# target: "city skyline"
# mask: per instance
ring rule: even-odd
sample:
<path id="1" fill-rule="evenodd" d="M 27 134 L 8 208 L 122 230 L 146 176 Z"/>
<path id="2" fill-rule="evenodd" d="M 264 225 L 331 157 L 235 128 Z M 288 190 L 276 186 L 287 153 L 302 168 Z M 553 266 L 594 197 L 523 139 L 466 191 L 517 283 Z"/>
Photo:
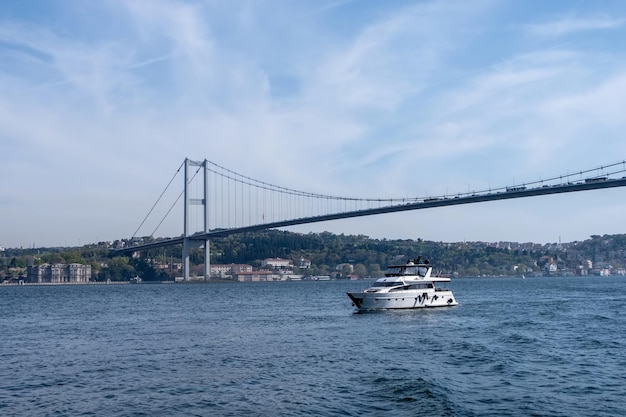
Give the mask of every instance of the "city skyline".
<path id="1" fill-rule="evenodd" d="M 626 4 L 618 1 L 578 3 L 557 0 L 548 4 L 486 0 L 469 3 L 446 1 L 270 1 L 223 3 L 167 0 L 93 3 L 70 0 L 62 3 L 46 0 L 27 5 L 19 1 L 5 1 L 0 15 L 0 173 L 4 181 L 0 201 L 0 245 L 6 247 L 73 246 L 130 237 L 184 158 L 207 159 L 252 178 L 289 188 L 316 193 L 367 198 L 396 198 L 447 195 L 535 181 L 625 160 L 626 56 L 620 42 L 626 34 Z M 595 235 L 625 233 L 626 208 L 625 189 L 613 189 L 448 207 L 290 227 L 290 231 L 361 234 L 376 238 L 406 238 L 450 242 L 462 241 L 571 242 Z M 182 213 L 173 213 L 154 237 L 182 234 Z"/>

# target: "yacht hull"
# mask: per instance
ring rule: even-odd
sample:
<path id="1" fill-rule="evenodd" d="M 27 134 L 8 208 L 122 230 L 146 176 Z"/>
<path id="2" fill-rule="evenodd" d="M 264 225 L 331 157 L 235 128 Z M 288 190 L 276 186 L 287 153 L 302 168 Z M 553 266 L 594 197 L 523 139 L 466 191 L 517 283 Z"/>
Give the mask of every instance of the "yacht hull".
<path id="1" fill-rule="evenodd" d="M 347 293 L 348 296 L 359 310 L 409 309 L 456 306 L 458 304 L 450 290 L 433 292 L 421 291 L 417 292 L 413 291 L 388 293 L 371 293 L 365 292 Z"/>

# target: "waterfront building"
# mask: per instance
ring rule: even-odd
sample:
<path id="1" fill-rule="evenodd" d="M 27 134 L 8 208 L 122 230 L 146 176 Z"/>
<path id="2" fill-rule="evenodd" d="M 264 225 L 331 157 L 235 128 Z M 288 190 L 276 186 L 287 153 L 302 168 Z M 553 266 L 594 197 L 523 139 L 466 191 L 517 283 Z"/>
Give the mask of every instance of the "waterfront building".
<path id="1" fill-rule="evenodd" d="M 262 261 L 261 264 L 262 267 L 268 267 L 280 269 L 281 268 L 293 268 L 293 264 L 291 260 L 279 258 L 267 258 Z"/>
<path id="2" fill-rule="evenodd" d="M 556 262 L 552 262 L 547 265 L 548 274 L 550 275 L 554 275 L 557 274 L 558 270 L 558 267 Z"/>
<path id="3" fill-rule="evenodd" d="M 244 272 L 236 272 L 232 274 L 234 280 L 241 282 L 250 282 L 273 281 L 274 274 L 269 271 L 246 271 Z"/>
<path id="4" fill-rule="evenodd" d="M 68 264 L 51 264 L 45 263 L 40 265 L 29 266 L 27 270 L 27 281 L 33 283 L 82 283 L 89 282 L 91 278 L 91 265 L 85 265 L 76 263 Z"/>
<path id="5" fill-rule="evenodd" d="M 307 269 L 311 268 L 311 261 L 308 259 L 301 257 L 299 261 L 299 263 L 298 268 L 303 269 Z"/>
<path id="6" fill-rule="evenodd" d="M 348 273 L 353 273 L 354 271 L 354 265 L 353 265 L 349 263 L 340 263 L 342 264 L 338 264 L 335 268 L 336 271 L 341 271 L 345 270 L 350 272 Z"/>
<path id="7" fill-rule="evenodd" d="M 210 276 L 215 277 L 221 277 L 223 278 L 238 273 L 247 273 L 252 272 L 252 266 L 247 264 L 210 264 Z"/>

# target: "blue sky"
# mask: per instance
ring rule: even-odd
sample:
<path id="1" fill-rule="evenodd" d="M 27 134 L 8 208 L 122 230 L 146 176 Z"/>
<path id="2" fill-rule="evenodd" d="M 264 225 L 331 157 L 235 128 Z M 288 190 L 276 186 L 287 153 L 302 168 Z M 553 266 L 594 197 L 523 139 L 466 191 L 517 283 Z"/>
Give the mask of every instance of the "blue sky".
<path id="1" fill-rule="evenodd" d="M 626 2 L 620 1 L 347 1 L 239 1 L 149 0 L 92 2 L 75 0 L 26 2 L 7 0 L 0 9 L 0 174 L 4 180 L 0 195 L 0 246 L 11 247 L 74 245 L 131 236 L 184 158 L 207 159 L 251 177 L 298 190 L 357 197 L 410 197 L 461 192 L 541 179 L 626 159 Z M 419 238 L 450 242 L 467 240 L 555 242 L 581 240 L 593 234 L 626 233 L 626 190 L 617 189 L 386 215 L 303 226 L 291 230 L 359 234 L 382 238 Z M 180 215 L 162 226 L 157 235 L 179 235 L 182 230 Z"/>

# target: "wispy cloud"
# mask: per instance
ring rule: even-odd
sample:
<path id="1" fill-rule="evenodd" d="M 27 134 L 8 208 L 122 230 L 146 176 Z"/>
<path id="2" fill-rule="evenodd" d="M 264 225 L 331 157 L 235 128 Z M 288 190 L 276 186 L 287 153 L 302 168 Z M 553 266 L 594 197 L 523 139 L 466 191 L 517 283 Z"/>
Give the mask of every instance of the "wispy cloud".
<path id="1" fill-rule="evenodd" d="M 596 16 L 594 17 L 566 17 L 551 21 L 540 23 L 533 23 L 526 25 L 526 30 L 529 34 L 537 36 L 544 36 L 555 37 L 577 32 L 605 30 L 612 29 L 623 26 L 626 22 L 626 18 L 618 18 L 607 16 Z"/>
<path id="2" fill-rule="evenodd" d="M 295 188 L 326 193 L 391 197 L 462 191 L 479 181 L 497 183 L 503 175 L 520 178 L 548 168 L 554 172 L 583 158 L 594 159 L 623 152 L 625 63 L 614 34 L 626 26 L 618 13 L 601 15 L 593 7 L 572 17 L 553 20 L 537 5 L 520 18 L 502 12 L 500 2 L 485 0 L 471 3 L 426 1 L 372 2 L 331 1 L 320 7 L 319 2 L 213 2 L 160 0 L 98 3 L 66 2 L 56 8 L 54 19 L 44 12 L 35 19 L 0 13 L 0 175 L 12 179 L 2 193 L 12 209 L 1 217 L 17 220 L 0 223 L 5 247 L 45 228 L 40 219 L 81 219 L 80 223 L 65 226 L 85 241 L 124 236 L 133 229 L 183 158 L 210 159 L 255 178 Z M 34 205 L 26 190 L 35 190 L 46 197 L 45 210 Z M 576 39 L 553 39 L 560 35 L 593 33 L 584 45 Z M 71 190 L 80 204 L 67 206 L 67 195 L 57 190 Z M 571 16 L 571 11 L 560 7 L 550 15 Z M 179 233 L 178 222 L 162 233 Z M 50 236 L 64 233 L 62 224 Z"/>

